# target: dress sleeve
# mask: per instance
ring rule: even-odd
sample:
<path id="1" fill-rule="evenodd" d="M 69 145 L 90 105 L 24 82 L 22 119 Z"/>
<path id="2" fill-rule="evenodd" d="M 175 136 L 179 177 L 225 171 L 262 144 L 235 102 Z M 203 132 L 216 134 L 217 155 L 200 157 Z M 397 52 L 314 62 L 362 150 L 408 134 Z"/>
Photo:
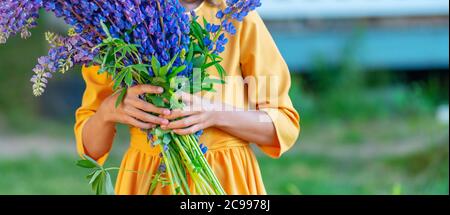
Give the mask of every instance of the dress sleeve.
<path id="1" fill-rule="evenodd" d="M 80 156 L 82 156 L 85 154 L 85 150 L 83 142 L 82 134 L 84 126 L 91 116 L 95 114 L 98 108 L 105 98 L 109 96 L 113 93 L 112 86 L 112 81 L 108 78 L 106 74 L 99 75 L 98 73 L 99 67 L 82 67 L 82 75 L 86 85 L 86 88 L 83 96 L 82 101 L 81 107 L 78 108 L 76 112 L 76 121 L 74 129 L 76 140 L 77 151 Z M 97 160 L 102 166 L 107 158 L 109 153 L 108 153 Z"/>
<path id="2" fill-rule="evenodd" d="M 251 12 L 245 19 L 240 30 L 240 60 L 242 73 L 248 84 L 248 78 L 256 81 L 255 87 L 248 86 L 248 99 L 249 105 L 253 106 L 258 110 L 266 112 L 275 126 L 277 137 L 273 140 L 277 142 L 271 146 L 258 146 L 264 153 L 273 158 L 278 158 L 295 144 L 300 132 L 299 115 L 294 108 L 288 93 L 291 85 L 291 80 L 288 67 L 277 47 L 271 35 L 257 12 Z"/>

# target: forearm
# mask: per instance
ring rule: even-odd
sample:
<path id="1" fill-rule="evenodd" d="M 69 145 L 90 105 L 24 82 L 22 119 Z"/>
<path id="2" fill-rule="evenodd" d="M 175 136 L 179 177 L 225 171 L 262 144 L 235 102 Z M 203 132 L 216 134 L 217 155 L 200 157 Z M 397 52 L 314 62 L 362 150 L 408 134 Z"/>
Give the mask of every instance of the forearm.
<path id="1" fill-rule="evenodd" d="M 88 120 L 84 126 L 82 133 L 83 143 L 85 150 L 85 154 L 96 160 L 100 158 L 110 151 L 114 140 L 115 124 L 110 122 L 107 122 L 104 118 L 101 113 L 98 112 L 92 116 Z"/>
<path id="2" fill-rule="evenodd" d="M 271 146 L 276 144 L 276 131 L 273 123 L 269 116 L 266 112 L 260 111 L 225 111 L 223 112 L 217 112 L 216 121 L 216 127 L 224 131 L 244 140 L 254 143 L 258 145 Z"/>

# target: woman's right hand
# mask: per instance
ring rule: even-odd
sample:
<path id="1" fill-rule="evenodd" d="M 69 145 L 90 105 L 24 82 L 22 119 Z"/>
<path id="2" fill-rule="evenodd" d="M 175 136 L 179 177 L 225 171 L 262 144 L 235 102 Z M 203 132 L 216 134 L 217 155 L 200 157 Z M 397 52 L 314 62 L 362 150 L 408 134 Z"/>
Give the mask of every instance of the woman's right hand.
<path id="1" fill-rule="evenodd" d="M 163 93 L 164 89 L 160 87 L 149 85 L 138 85 L 128 89 L 127 93 L 124 98 L 122 103 L 117 107 L 115 105 L 119 95 L 119 93 L 114 94 L 105 99 L 99 108 L 97 113 L 102 121 L 107 124 L 114 124 L 118 123 L 125 124 L 142 129 L 150 129 L 156 127 L 156 125 L 165 125 L 169 124 L 169 120 L 159 117 L 161 115 L 170 115 L 170 109 L 159 108 L 150 103 L 144 101 L 139 98 L 139 95 L 146 94 L 159 94 Z"/>

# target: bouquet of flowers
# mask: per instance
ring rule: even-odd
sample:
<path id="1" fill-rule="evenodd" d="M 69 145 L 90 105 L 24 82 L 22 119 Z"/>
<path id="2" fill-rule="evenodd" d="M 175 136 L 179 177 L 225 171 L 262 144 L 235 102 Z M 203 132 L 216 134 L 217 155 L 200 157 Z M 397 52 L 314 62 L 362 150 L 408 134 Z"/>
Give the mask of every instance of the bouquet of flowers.
<path id="1" fill-rule="evenodd" d="M 214 24 L 196 16 L 195 12 L 187 13 L 178 0 L 2 0 L 0 7 L 0 44 L 5 43 L 9 37 L 19 33 L 23 39 L 31 36 L 30 29 L 36 26 L 41 8 L 54 14 L 65 21 L 71 27 L 66 36 L 53 33 L 45 33 L 50 48 L 47 56 L 40 57 L 37 64 L 33 70 L 34 74 L 31 80 L 33 84 L 33 92 L 37 97 L 43 94 L 49 79 L 57 72 L 64 73 L 75 65 L 100 65 L 99 73 L 107 73 L 114 82 L 113 90 L 119 94 L 116 106 L 120 105 L 129 88 L 136 85 L 149 84 L 164 87 L 163 95 L 142 95 L 141 99 L 163 108 L 176 109 L 183 108 L 184 104 L 177 95 L 181 92 L 192 94 L 203 91 L 213 91 L 215 84 L 223 84 L 224 70 L 220 64 L 222 60 L 220 56 L 228 40 L 226 34 L 232 35 L 237 33 L 232 21 L 242 21 L 247 14 L 261 5 L 260 0 L 226 0 L 227 6 L 216 13 L 220 23 Z M 173 194 L 191 194 L 191 189 L 200 194 L 226 194 L 204 157 L 207 148 L 199 143 L 200 132 L 194 135 L 181 136 L 159 128 L 146 131 L 151 147 L 161 147 L 161 163 L 158 173 L 154 175 L 149 193 L 150 195 L 160 181 L 170 186 Z M 85 155 L 85 160 L 79 161 L 79 166 L 95 169 L 88 177 L 97 194 L 105 193 L 114 194 L 108 168 L 104 168 Z M 210 68 L 215 68 L 222 79 L 213 79 L 208 72 Z M 187 176 L 193 180 L 194 187 L 188 187 Z"/>

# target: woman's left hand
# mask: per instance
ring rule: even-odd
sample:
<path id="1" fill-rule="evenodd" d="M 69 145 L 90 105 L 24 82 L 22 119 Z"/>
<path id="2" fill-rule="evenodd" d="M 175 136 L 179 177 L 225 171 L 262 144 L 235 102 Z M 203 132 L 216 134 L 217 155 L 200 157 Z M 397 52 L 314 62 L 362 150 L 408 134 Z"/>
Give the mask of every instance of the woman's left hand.
<path id="1" fill-rule="evenodd" d="M 168 125 L 161 126 L 162 129 L 167 130 L 173 130 L 173 132 L 179 135 L 185 135 L 194 134 L 199 131 L 203 130 L 207 128 L 215 126 L 218 112 L 221 108 L 221 104 L 211 102 L 199 96 L 188 94 L 182 94 L 181 97 L 183 101 L 186 105 L 186 107 L 180 110 L 173 110 L 170 115 L 166 115 L 162 117 L 171 121 Z"/>

